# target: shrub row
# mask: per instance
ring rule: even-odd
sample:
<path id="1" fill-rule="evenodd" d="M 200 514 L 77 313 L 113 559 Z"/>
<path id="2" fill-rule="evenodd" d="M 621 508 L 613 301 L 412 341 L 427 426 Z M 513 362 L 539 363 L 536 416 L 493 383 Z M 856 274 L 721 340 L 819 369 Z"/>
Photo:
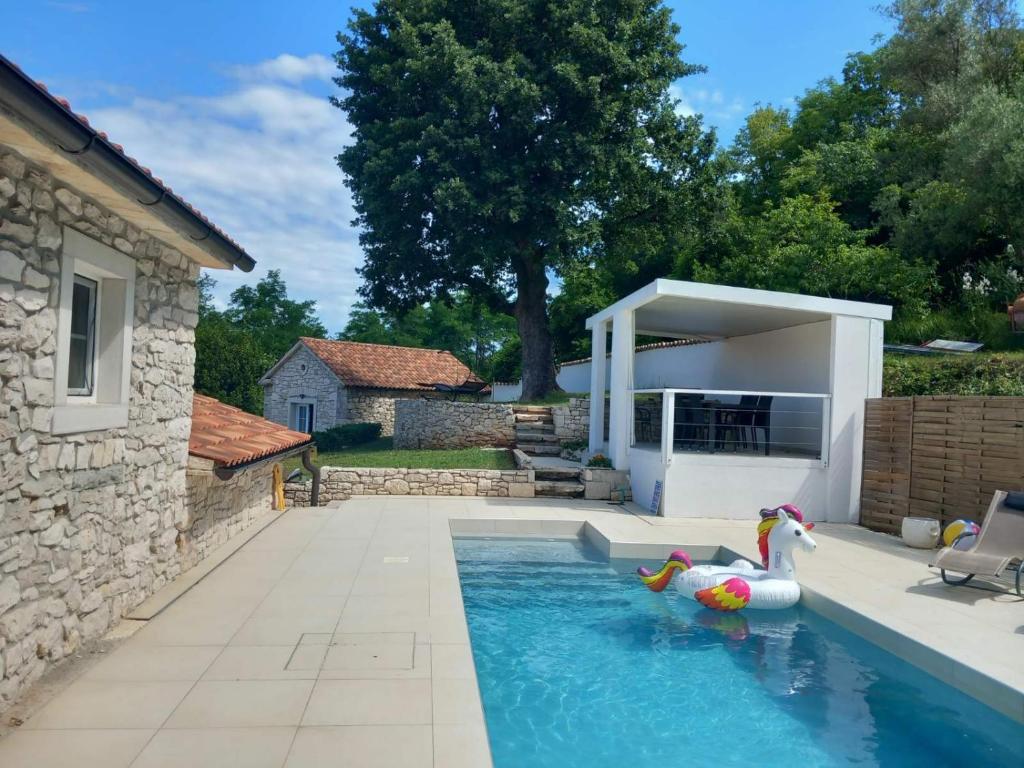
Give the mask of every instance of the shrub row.
<path id="1" fill-rule="evenodd" d="M 883 392 L 885 396 L 947 395 L 978 396 L 1024 396 L 1024 355 L 1018 353 L 915 356 L 887 354 L 884 361 Z"/>
<path id="2" fill-rule="evenodd" d="M 319 451 L 324 452 L 332 452 L 374 441 L 380 436 L 382 425 L 378 423 L 349 423 L 335 426 L 330 429 L 313 433 L 313 438 Z"/>

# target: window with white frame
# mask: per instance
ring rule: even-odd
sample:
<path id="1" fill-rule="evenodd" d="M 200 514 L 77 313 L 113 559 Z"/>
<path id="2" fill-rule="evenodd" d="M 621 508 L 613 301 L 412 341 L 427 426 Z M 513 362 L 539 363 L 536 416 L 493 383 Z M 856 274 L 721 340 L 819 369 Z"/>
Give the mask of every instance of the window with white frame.
<path id="1" fill-rule="evenodd" d="M 129 257 L 66 226 L 64 233 L 61 268 L 60 302 L 58 318 L 53 433 L 61 434 L 109 429 L 127 425 L 134 310 L 135 261 Z"/>
<path id="2" fill-rule="evenodd" d="M 67 391 L 71 396 L 92 396 L 95 367 L 95 346 L 96 312 L 98 300 L 99 282 L 76 274 L 72 290 Z"/>
<path id="3" fill-rule="evenodd" d="M 309 433 L 313 433 L 314 421 L 314 405 L 311 403 L 302 403 L 294 402 L 290 404 L 289 415 L 289 428 L 300 432 Z"/>

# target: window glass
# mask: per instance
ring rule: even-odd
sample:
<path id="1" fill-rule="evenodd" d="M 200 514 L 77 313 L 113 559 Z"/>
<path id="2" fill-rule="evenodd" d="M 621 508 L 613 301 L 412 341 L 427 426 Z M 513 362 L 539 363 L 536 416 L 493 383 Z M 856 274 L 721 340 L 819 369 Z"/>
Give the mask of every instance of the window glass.
<path id="1" fill-rule="evenodd" d="M 94 377 L 94 357 L 96 314 L 97 282 L 76 274 L 74 281 L 72 298 L 68 377 L 68 393 L 74 395 L 91 395 L 93 391 Z"/>
<path id="2" fill-rule="evenodd" d="M 290 409 L 289 428 L 300 432 L 311 433 L 313 428 L 313 404 L 296 404 L 292 403 Z"/>

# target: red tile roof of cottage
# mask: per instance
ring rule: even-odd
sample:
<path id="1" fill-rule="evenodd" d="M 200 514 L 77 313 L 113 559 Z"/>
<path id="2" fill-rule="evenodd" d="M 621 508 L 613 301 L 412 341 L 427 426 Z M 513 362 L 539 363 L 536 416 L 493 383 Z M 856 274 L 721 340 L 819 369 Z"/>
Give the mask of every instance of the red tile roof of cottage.
<path id="1" fill-rule="evenodd" d="M 319 339 L 304 337 L 300 340 L 329 367 L 347 387 L 417 390 L 433 390 L 433 384 L 439 383 L 456 386 L 471 381 L 480 381 L 469 369 L 449 352 L 441 350 Z"/>
<path id="2" fill-rule="evenodd" d="M 289 449 L 311 442 L 311 435 L 291 430 L 283 426 L 223 403 L 211 397 L 195 394 L 193 398 L 193 412 L 191 432 L 189 440 L 189 454 L 214 461 L 225 466 L 233 466 L 265 458 Z"/>

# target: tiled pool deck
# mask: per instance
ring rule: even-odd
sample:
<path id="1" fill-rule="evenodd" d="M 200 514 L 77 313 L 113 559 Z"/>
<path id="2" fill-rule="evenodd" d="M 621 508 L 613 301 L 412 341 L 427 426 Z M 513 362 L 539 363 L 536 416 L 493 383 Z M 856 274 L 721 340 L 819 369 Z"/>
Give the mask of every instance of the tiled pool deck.
<path id="1" fill-rule="evenodd" d="M 675 521 L 638 516 L 606 503 L 534 500 L 360 497 L 332 508 L 289 510 L 100 662 L 81 666 L 85 671 L 0 743 L 0 766 L 94 768 L 318 766 L 485 768 L 490 762 L 450 532 L 478 535 L 526 534 L 567 535 L 579 531 L 614 556 L 656 558 L 681 545 L 706 558 L 720 546 L 756 558 L 752 522 L 698 520 Z M 907 549 L 893 539 L 852 527 L 821 525 L 815 530 L 818 552 L 799 559 L 798 568 L 810 605 L 1024 722 L 1024 614 L 1016 597 L 942 585 L 924 565 L 927 555 Z"/>

